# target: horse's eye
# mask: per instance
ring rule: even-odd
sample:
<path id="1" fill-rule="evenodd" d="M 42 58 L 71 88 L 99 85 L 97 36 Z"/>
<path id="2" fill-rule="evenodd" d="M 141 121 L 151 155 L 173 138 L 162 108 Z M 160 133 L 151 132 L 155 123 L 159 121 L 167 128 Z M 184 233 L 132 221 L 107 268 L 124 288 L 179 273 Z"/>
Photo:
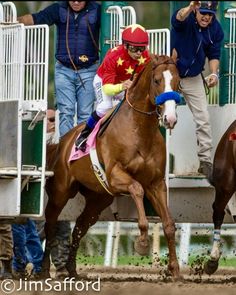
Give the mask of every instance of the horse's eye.
<path id="1" fill-rule="evenodd" d="M 160 85 L 161 81 L 161 79 L 154 79 L 154 83 L 157 85 Z"/>

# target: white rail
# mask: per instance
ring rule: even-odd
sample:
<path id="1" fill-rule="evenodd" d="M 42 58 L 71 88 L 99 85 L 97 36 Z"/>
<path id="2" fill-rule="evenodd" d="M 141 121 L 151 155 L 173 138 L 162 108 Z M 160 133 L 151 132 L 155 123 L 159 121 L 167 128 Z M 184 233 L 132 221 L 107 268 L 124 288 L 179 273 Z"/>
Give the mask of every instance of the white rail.
<path id="1" fill-rule="evenodd" d="M 113 48 L 117 46 L 119 44 L 121 44 L 121 32 L 120 28 L 123 27 L 123 16 L 121 8 L 118 6 L 110 6 L 107 10 L 107 14 L 108 12 L 111 16 L 110 25 L 110 40 L 108 40 L 108 44 L 109 43 L 111 48 Z"/>
<path id="2" fill-rule="evenodd" d="M 123 26 L 127 26 L 131 24 L 136 24 L 136 14 L 135 9 L 131 6 L 124 6 L 123 8 L 122 6 L 123 22 Z"/>
<path id="3" fill-rule="evenodd" d="M 1 3 L 0 4 L 0 23 L 4 22 L 3 21 L 3 7 Z"/>
<path id="4" fill-rule="evenodd" d="M 37 26 L 29 26 L 25 27 L 26 37 L 26 44 L 25 48 L 26 54 L 25 62 L 24 66 L 25 70 L 25 76 L 24 99 L 23 108 L 26 110 L 46 110 L 47 105 L 48 83 L 48 63 L 49 41 L 49 29 L 47 25 L 39 25 Z"/>
<path id="5" fill-rule="evenodd" d="M 6 23 L 16 23 L 17 21 L 17 13 L 16 8 L 13 2 L 4 2 L 2 3 L 3 9 L 3 22 Z"/>
<path id="6" fill-rule="evenodd" d="M 156 54 L 162 55 L 166 55 L 170 56 L 170 33 L 169 29 L 150 29 L 152 30 L 147 30 L 149 37 L 149 49 L 151 53 Z"/>
<path id="7" fill-rule="evenodd" d="M 1 41 L 0 62 L 0 81 L 1 85 L 0 90 L 0 101 L 22 100 L 23 94 L 23 83 L 24 61 L 24 45 L 25 35 L 23 27 L 23 24 L 17 24 L 15 25 L 0 25 L 0 37 Z"/>
<path id="8" fill-rule="evenodd" d="M 229 78 L 228 87 L 228 104 L 232 104 L 236 103 L 236 94 L 235 90 L 236 84 L 236 73 L 235 69 L 236 57 L 236 10 L 235 8 L 233 9 L 228 9 L 226 12 L 225 17 L 230 19 L 229 20 L 229 42 L 225 46 L 229 51 L 229 65 L 228 74 Z"/>

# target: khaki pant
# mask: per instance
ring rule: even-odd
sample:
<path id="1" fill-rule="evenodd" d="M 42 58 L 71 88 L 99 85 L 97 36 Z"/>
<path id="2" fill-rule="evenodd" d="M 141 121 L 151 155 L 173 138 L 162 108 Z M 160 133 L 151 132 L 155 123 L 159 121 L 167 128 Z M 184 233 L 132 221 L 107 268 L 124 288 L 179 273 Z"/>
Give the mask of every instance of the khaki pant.
<path id="1" fill-rule="evenodd" d="M 187 104 L 189 108 L 193 115 L 193 119 L 196 125 L 197 149 L 198 153 L 198 157 L 200 161 L 204 161 L 211 162 L 212 141 L 212 137 L 209 114 L 207 107 L 208 106 L 207 101 L 205 90 L 202 78 L 200 74 L 198 76 L 192 77 L 182 78 L 180 82 L 180 88 Z"/>
<path id="2" fill-rule="evenodd" d="M 12 259 L 13 255 L 13 242 L 11 226 L 10 224 L 1 224 L 0 222 L 0 260 L 8 260 Z"/>

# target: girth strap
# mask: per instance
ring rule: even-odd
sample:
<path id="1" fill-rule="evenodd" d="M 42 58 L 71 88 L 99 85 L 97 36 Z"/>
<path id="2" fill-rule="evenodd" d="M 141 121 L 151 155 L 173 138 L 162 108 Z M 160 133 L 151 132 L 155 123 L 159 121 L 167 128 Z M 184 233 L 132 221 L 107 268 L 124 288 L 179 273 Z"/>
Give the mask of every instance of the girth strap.
<path id="1" fill-rule="evenodd" d="M 106 175 L 100 163 L 99 162 L 96 150 L 96 148 L 92 147 L 90 149 L 90 159 L 92 163 L 92 165 L 95 175 L 100 183 L 107 192 L 111 195 L 114 195 L 109 191 L 108 187 L 108 183 L 107 180 Z"/>

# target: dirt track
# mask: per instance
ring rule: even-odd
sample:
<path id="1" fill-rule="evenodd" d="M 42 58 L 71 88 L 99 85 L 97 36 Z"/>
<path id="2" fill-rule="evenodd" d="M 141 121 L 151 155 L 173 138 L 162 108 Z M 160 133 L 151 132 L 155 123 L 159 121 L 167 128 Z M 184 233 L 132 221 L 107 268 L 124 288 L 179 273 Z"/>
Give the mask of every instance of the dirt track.
<path id="1" fill-rule="evenodd" d="M 100 269 L 99 275 L 101 279 L 101 294 L 108 295 L 128 295 L 132 294 L 139 295 L 165 295 L 171 294 L 182 295 L 186 294 L 191 295 L 202 295 L 204 293 L 208 295 L 224 294 L 229 295 L 235 295 L 236 291 L 236 270 L 219 270 L 215 275 L 211 276 L 205 275 L 201 276 L 192 274 L 190 275 L 191 270 L 187 269 L 182 272 L 183 278 L 181 281 L 173 282 L 170 278 L 166 277 L 162 271 L 158 270 L 158 271 L 151 269 L 137 268 L 132 268 L 128 269 L 124 269 L 108 270 Z M 87 277 L 92 277 L 94 273 L 90 272 Z"/>
<path id="2" fill-rule="evenodd" d="M 236 291 L 236 269 L 218 270 L 216 274 L 212 276 L 205 275 L 201 276 L 197 275 L 189 274 L 189 270 L 182 271 L 183 279 L 180 281 L 174 282 L 169 278 L 164 276 L 161 270 L 148 269 L 132 267 L 130 268 L 121 268 L 113 269 L 101 267 L 99 268 L 86 268 L 80 269 L 81 279 L 76 286 L 72 284 L 70 289 L 68 281 L 65 289 L 63 281 L 51 280 L 50 285 L 51 290 L 49 292 L 49 285 L 45 285 L 43 290 L 39 289 L 42 285 L 43 281 L 36 282 L 32 281 L 34 285 L 29 285 L 30 282 L 22 283 L 23 287 L 17 293 L 21 295 L 26 294 L 38 295 L 39 294 L 82 294 L 123 295 L 128 295 L 132 294 L 137 295 L 166 295 L 170 294 L 179 295 L 203 295 L 203 291 L 205 295 L 216 295 L 220 294 L 229 295 L 235 295 Z M 20 287 L 20 282 L 14 280 L 15 288 L 15 292 L 3 292 L 1 288 L 0 294 L 16 294 L 16 289 Z M 89 281 L 93 282 L 97 282 L 93 289 L 90 284 L 87 291 L 83 287 Z M 35 283 L 39 283 L 38 287 L 35 287 Z"/>

